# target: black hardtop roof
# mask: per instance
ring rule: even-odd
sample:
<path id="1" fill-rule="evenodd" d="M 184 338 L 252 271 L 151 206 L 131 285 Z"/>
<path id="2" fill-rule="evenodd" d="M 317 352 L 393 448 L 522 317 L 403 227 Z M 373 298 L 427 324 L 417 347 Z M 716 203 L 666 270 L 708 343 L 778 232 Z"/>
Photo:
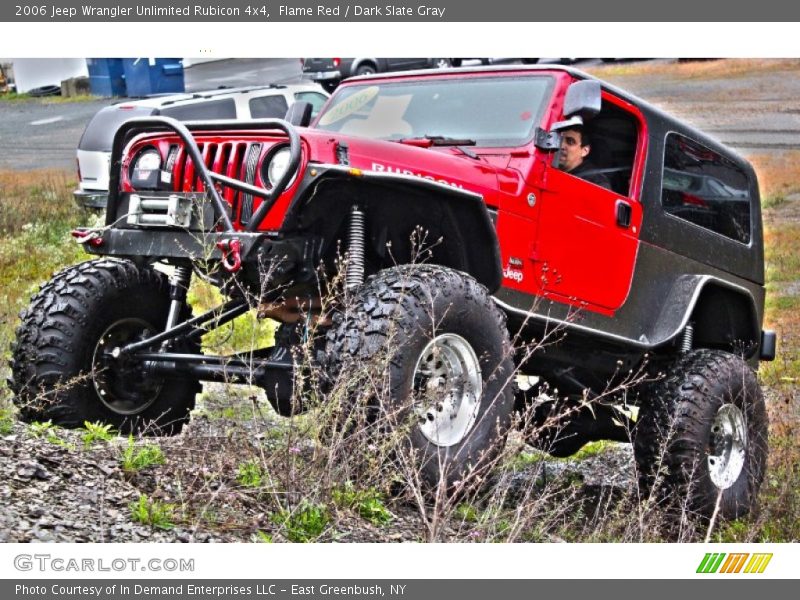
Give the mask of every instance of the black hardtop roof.
<path id="1" fill-rule="evenodd" d="M 661 128 L 688 136 L 750 170 L 752 168 L 749 162 L 736 152 L 697 128 L 651 104 L 647 101 L 633 94 L 588 73 L 572 67 L 560 65 L 504 65 L 500 66 L 481 66 L 444 69 L 424 69 L 358 76 L 347 78 L 348 83 L 372 80 L 397 79 L 408 77 L 436 77 L 457 74 L 480 73 L 485 74 L 511 72 L 546 72 L 559 71 L 566 72 L 578 78 L 599 81 L 604 89 L 629 102 L 641 110 L 649 125 L 658 120 L 662 126 Z"/>

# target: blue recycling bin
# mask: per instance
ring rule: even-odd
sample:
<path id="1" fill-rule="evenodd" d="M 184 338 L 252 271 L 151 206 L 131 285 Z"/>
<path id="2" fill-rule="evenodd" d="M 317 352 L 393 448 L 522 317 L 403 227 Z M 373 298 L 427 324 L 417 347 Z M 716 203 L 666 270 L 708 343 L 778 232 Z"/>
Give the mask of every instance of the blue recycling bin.
<path id="1" fill-rule="evenodd" d="M 89 76 L 90 90 L 93 95 L 106 97 L 113 96 L 125 96 L 127 92 L 123 64 L 123 60 L 119 58 L 88 58 L 86 60 Z"/>
<path id="2" fill-rule="evenodd" d="M 166 58 L 150 59 L 146 58 L 130 59 L 125 58 L 123 62 L 128 97 L 146 96 L 157 94 L 181 93 L 185 91 L 183 66 L 180 58 Z"/>

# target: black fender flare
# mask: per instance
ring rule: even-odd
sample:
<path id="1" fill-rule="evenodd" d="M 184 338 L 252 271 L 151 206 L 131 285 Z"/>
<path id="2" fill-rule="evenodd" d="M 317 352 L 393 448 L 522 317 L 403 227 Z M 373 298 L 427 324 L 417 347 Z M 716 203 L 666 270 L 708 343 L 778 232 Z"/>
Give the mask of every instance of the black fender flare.
<path id="1" fill-rule="evenodd" d="M 749 289 L 711 275 L 684 275 L 678 278 L 666 297 L 661 311 L 651 331 L 650 340 L 653 345 L 659 345 L 673 341 L 683 332 L 689 323 L 693 325 L 695 345 L 705 347 L 726 346 L 741 342 L 747 350 L 747 358 L 754 355 L 760 342 L 760 315 L 763 310 L 759 310 L 757 300 Z"/>
<path id="2" fill-rule="evenodd" d="M 493 292 L 499 288 L 502 280 L 500 246 L 492 219 L 481 195 L 449 184 L 417 176 L 364 170 L 342 165 L 310 164 L 306 170 L 305 177 L 288 210 L 282 230 L 286 231 L 310 229 L 315 230 L 328 226 L 328 231 L 338 230 L 353 204 L 358 203 L 367 213 L 368 229 L 384 229 L 390 241 L 405 235 L 417 226 L 431 232 L 438 238 L 430 261 L 468 273 Z M 400 254 L 393 255 L 392 260 L 402 262 L 406 259 Z"/>

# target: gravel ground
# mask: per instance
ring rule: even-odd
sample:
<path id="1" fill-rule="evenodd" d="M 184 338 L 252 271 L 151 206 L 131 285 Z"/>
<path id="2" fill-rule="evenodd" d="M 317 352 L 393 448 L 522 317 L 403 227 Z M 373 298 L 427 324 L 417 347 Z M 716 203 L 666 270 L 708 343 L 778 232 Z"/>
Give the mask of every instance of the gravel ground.
<path id="1" fill-rule="evenodd" d="M 59 442 L 36 436 L 29 426 L 16 422 L 11 433 L 0 440 L 0 542 L 248 542 L 256 540 L 259 531 L 269 532 L 274 541 L 286 541 L 269 517 L 275 505 L 268 499 L 238 485 L 235 479 L 237 461 L 270 443 L 269 429 L 260 433 L 252 422 L 206 417 L 202 412 L 182 434 L 174 438 L 157 440 L 167 460 L 165 465 L 150 467 L 134 474 L 123 472 L 119 458 L 128 441 L 123 438 L 97 443 L 90 449 L 83 448 L 82 431 L 56 430 Z M 508 502 L 560 481 L 581 482 L 581 494 L 588 498 L 633 490 L 633 459 L 629 445 L 615 444 L 600 454 L 580 461 L 538 461 L 510 474 Z M 351 511 L 333 508 L 332 523 L 321 540 L 344 542 L 386 542 L 423 541 L 428 531 L 414 504 L 397 497 L 388 504 L 393 517 L 388 525 L 375 526 Z M 191 495 L 191 509 L 179 512 L 174 528 L 160 529 L 132 521 L 130 505 L 142 495 L 178 506 Z M 438 534 L 438 539 L 470 538 L 464 531 L 474 525 L 457 521 Z M 204 506 L 215 513 L 212 523 L 197 507 Z M 313 447 L 301 443 L 302 452 L 312 452 Z M 276 424 L 279 417 L 268 416 Z"/>

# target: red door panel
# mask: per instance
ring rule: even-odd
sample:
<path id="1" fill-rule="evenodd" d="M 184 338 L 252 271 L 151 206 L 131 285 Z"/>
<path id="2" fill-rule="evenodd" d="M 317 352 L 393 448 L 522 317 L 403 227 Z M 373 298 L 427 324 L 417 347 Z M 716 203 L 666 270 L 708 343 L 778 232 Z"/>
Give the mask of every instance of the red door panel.
<path id="1" fill-rule="evenodd" d="M 540 198 L 540 216 L 537 240 L 534 256 L 536 279 L 540 280 L 545 292 L 601 312 L 613 312 L 623 304 L 629 292 L 638 245 L 641 211 L 639 203 L 599 186 L 592 184 L 554 168 L 548 168 L 547 185 Z M 617 204 L 621 201 L 631 207 L 630 226 L 624 227 L 617 223 Z"/>
<path id="2" fill-rule="evenodd" d="M 537 272 L 534 262 L 530 260 L 536 234 L 536 221 L 508 212 L 500 212 L 496 225 L 498 237 L 501 242 L 501 264 L 503 271 L 502 286 L 537 296 L 541 294 L 541 287 L 536 281 Z M 534 300 L 530 301 L 532 308 Z"/>

